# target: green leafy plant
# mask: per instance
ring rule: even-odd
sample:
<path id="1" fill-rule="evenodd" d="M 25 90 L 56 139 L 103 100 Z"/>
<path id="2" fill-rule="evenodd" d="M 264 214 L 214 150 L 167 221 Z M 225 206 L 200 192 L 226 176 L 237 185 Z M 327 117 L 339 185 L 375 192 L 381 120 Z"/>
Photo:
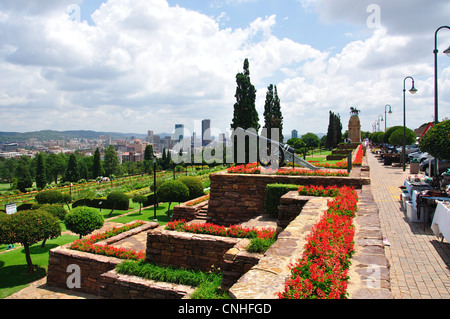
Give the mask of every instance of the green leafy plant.
<path id="1" fill-rule="evenodd" d="M 423 152 L 427 152 L 434 157 L 439 159 L 450 160 L 450 120 L 449 120 L 439 123 L 430 130 L 424 135 L 420 141 L 420 148 Z"/>
<path id="2" fill-rule="evenodd" d="M 183 183 L 177 180 L 175 181 L 168 181 L 164 183 L 158 188 L 156 193 L 159 200 L 163 202 L 168 202 L 169 206 L 168 211 L 170 211 L 170 207 L 172 202 L 182 202 L 186 201 L 189 197 L 189 190 L 187 186 Z"/>
<path id="3" fill-rule="evenodd" d="M 101 228 L 104 224 L 104 220 L 102 216 L 98 213 L 96 209 L 84 206 L 80 206 L 72 210 L 71 212 L 67 214 L 64 222 L 66 226 L 66 228 L 82 237 L 89 234 L 95 230 Z"/>
<path id="4" fill-rule="evenodd" d="M 8 244 L 15 243 L 19 243 L 23 245 L 29 273 L 34 273 L 34 267 L 31 259 L 30 246 L 42 240 L 51 239 L 60 236 L 61 232 L 61 228 L 58 219 L 46 211 L 40 210 L 31 210 L 29 211 L 21 211 L 14 214 L 1 217 L 0 220 L 1 224 L 0 229 L 0 243 Z"/>
<path id="5" fill-rule="evenodd" d="M 189 190 L 189 198 L 187 199 L 194 199 L 200 197 L 204 195 L 203 190 L 203 184 L 200 179 L 200 178 L 192 176 L 183 176 L 177 180 L 181 182 L 187 186 Z"/>

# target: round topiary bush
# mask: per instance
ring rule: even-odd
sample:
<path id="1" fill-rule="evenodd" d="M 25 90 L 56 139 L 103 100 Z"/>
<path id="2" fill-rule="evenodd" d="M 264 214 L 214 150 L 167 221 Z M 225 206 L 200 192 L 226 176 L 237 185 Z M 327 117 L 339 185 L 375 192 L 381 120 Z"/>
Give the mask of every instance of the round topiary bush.
<path id="1" fill-rule="evenodd" d="M 201 181 L 198 177 L 190 176 L 183 176 L 177 180 L 181 182 L 187 186 L 189 190 L 189 198 L 187 199 L 194 199 L 200 197 L 204 195 L 203 187 L 203 183 Z"/>
<path id="2" fill-rule="evenodd" d="M 81 237 L 89 234 L 95 230 L 101 228 L 104 224 L 104 220 L 102 216 L 98 213 L 96 209 L 84 206 L 79 206 L 67 214 L 64 221 L 66 228 L 73 232 L 77 234 Z"/>
<path id="3" fill-rule="evenodd" d="M 164 202 L 168 202 L 169 204 L 168 211 L 170 211 L 170 207 L 172 202 L 183 202 L 189 199 L 189 190 L 187 186 L 178 180 L 174 181 L 168 181 L 162 184 L 157 190 L 157 197 L 159 201 Z"/>
<path id="4" fill-rule="evenodd" d="M 67 213 L 67 212 L 63 206 L 62 205 L 54 204 L 45 204 L 41 206 L 40 205 L 40 209 L 46 211 L 50 213 L 61 221 L 63 221 L 64 220 Z"/>
<path id="5" fill-rule="evenodd" d="M 40 204 L 50 204 L 63 203 L 64 201 L 63 195 L 61 192 L 54 190 L 49 190 L 45 191 L 41 191 L 35 196 L 35 200 Z"/>

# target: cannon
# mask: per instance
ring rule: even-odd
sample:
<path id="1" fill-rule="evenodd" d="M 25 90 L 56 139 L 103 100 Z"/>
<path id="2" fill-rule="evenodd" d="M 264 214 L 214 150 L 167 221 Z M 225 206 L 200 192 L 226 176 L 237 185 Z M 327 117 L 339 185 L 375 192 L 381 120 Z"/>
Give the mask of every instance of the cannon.
<path id="1" fill-rule="evenodd" d="M 266 160 L 258 155 L 259 162 L 264 166 L 270 166 L 273 159 L 276 159 L 278 166 L 281 167 L 286 166 L 286 162 L 290 161 L 303 167 L 313 170 L 319 170 L 320 168 L 313 165 L 295 154 L 295 150 L 291 147 L 289 145 L 278 142 L 261 135 L 259 135 L 254 132 L 240 128 L 236 128 L 233 135 L 239 134 L 241 137 L 246 135 L 251 136 L 257 140 L 259 145 L 261 146 L 261 139 L 265 142 L 267 146 L 267 155 L 272 159 L 270 160 Z M 272 144 L 276 146 L 273 150 L 275 154 L 272 154 Z"/>

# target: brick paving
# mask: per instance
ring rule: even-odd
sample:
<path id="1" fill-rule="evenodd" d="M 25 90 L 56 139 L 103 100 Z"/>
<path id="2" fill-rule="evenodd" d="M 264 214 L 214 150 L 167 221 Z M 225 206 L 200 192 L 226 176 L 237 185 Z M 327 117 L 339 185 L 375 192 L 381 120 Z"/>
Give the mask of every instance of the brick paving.
<path id="1" fill-rule="evenodd" d="M 404 173 L 402 167 L 384 166 L 373 153 L 367 152 L 367 159 L 370 167 L 371 187 L 374 199 L 378 207 L 383 236 L 387 239 L 390 245 L 385 247 L 385 252 L 390 264 L 391 289 L 394 299 L 450 299 L 450 245 L 446 240 L 442 242 L 436 237 L 428 226 L 424 228 L 424 224 L 410 222 L 406 217 L 405 213 L 401 210 L 400 199 L 401 191 L 399 187 L 403 185 L 406 178 L 409 174 L 409 168 Z"/>

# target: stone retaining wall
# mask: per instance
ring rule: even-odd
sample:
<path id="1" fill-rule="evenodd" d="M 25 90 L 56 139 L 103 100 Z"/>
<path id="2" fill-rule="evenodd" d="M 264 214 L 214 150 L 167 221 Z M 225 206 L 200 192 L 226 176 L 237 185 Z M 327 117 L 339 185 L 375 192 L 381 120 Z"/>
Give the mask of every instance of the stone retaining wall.
<path id="1" fill-rule="evenodd" d="M 174 207 L 173 212 L 173 220 L 184 220 L 187 222 L 191 221 L 197 218 L 198 213 L 205 207 L 208 205 L 208 200 L 193 206 L 189 206 L 184 203 L 181 204 Z"/>
<path id="2" fill-rule="evenodd" d="M 205 271 L 210 271 L 212 266 L 222 269 L 224 262 L 223 257 L 226 252 L 238 243 L 242 239 L 201 234 L 197 234 L 173 231 L 165 230 L 161 227 L 147 233 L 147 241 L 146 260 L 164 266 L 170 266 Z"/>
<path id="3" fill-rule="evenodd" d="M 359 189 L 364 185 L 370 184 L 370 179 L 362 177 L 342 177 L 328 176 L 324 177 L 308 176 L 290 176 L 268 175 L 236 174 L 219 173 L 210 175 L 211 182 L 210 197 L 208 211 L 208 216 L 214 224 L 228 226 L 242 223 L 256 216 L 264 213 L 265 191 L 267 184 L 280 183 L 284 184 L 305 185 L 321 185 L 325 187 L 335 185 L 340 187 L 345 185 Z"/>
<path id="4" fill-rule="evenodd" d="M 75 265 L 79 267 L 80 271 L 80 288 L 73 288 L 74 291 L 97 295 L 100 283 L 100 278 L 102 274 L 115 268 L 117 264 L 122 263 L 122 259 L 78 251 L 70 249 L 70 243 L 50 250 L 49 255 L 49 262 L 47 280 L 47 286 L 68 289 L 67 281 L 72 272 L 68 271 L 70 265 Z M 158 223 L 146 223 L 144 225 L 110 238 L 97 244 L 111 245 L 112 243 L 117 242 L 135 234 L 157 227 Z"/>
<path id="5" fill-rule="evenodd" d="M 99 290 L 99 299 L 188 299 L 195 290 L 197 288 L 183 285 L 173 284 L 144 279 L 139 277 L 119 274 L 114 270 L 108 272 L 101 275 L 101 282 Z"/>

